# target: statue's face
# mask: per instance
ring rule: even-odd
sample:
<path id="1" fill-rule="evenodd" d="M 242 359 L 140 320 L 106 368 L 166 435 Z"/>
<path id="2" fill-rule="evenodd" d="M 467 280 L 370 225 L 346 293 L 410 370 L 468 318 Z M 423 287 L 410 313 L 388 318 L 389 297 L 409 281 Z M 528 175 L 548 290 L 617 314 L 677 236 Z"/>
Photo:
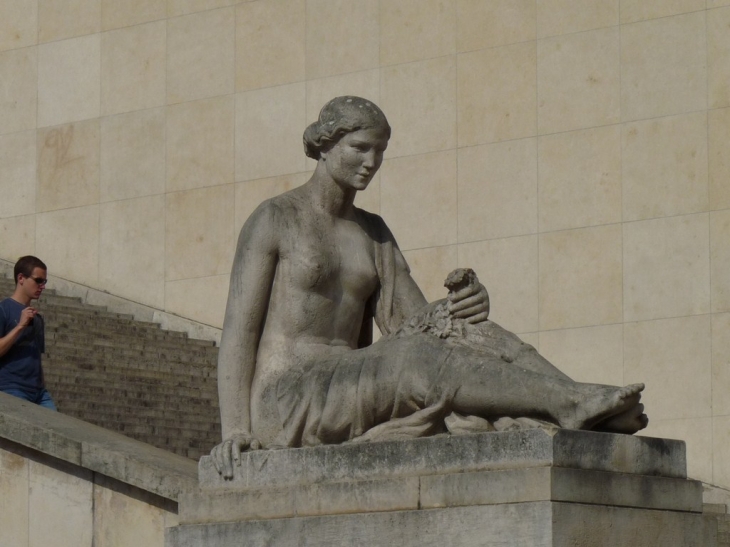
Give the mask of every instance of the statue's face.
<path id="1" fill-rule="evenodd" d="M 328 173 L 337 184 L 345 188 L 357 190 L 364 190 L 368 185 L 379 168 L 383 159 L 383 154 L 388 144 L 388 138 L 382 129 L 373 128 L 359 130 L 345 134 L 330 150 L 321 153 L 321 157 L 324 161 Z"/>

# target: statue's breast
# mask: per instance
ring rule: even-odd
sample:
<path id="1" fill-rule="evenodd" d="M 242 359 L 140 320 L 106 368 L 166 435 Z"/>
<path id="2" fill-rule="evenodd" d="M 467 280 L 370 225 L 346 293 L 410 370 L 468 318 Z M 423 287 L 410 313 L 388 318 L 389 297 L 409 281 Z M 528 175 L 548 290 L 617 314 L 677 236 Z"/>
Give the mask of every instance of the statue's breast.
<path id="1" fill-rule="evenodd" d="M 287 247 L 280 260 L 279 275 L 283 274 L 302 291 L 313 292 L 338 300 L 342 297 L 346 297 L 365 300 L 371 295 L 377 285 L 377 273 L 374 262 L 372 241 L 360 228 L 352 222 L 330 227 L 326 233 L 321 233 L 314 227 L 303 228 L 295 242 Z"/>

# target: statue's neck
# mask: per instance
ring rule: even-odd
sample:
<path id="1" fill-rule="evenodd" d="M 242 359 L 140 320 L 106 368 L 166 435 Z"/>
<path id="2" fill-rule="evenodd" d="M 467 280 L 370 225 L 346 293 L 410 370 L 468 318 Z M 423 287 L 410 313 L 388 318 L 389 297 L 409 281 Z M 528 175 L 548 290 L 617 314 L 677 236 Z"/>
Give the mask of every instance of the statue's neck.
<path id="1" fill-rule="evenodd" d="M 336 217 L 345 218 L 350 216 L 354 210 L 354 201 L 357 191 L 350 188 L 343 188 L 331 178 L 320 161 L 314 173 L 307 184 L 310 188 L 313 204 L 317 208 Z"/>

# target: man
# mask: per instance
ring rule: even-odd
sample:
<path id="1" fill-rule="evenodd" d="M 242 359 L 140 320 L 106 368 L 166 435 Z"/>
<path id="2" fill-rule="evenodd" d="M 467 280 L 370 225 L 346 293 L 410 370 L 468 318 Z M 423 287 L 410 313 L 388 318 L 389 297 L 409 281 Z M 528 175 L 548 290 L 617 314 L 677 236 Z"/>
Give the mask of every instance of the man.
<path id="1" fill-rule="evenodd" d="M 40 355 L 45 351 L 44 324 L 42 317 L 35 308 L 30 306 L 31 301 L 40 297 L 46 285 L 47 279 L 47 267 L 41 260 L 33 256 L 23 256 L 16 262 L 14 269 L 15 289 L 12 296 L 0 302 L 0 391 L 35 403 L 51 410 L 58 410 L 45 387 Z"/>

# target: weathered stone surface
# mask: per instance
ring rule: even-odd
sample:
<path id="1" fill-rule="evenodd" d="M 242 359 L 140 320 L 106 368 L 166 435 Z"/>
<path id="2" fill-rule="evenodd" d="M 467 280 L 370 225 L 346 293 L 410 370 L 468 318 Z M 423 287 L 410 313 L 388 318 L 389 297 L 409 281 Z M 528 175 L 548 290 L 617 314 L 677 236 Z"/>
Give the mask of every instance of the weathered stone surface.
<path id="1" fill-rule="evenodd" d="M 165 498 L 176 500 L 180 490 L 194 486 L 196 474 L 195 462 L 71 417 L 45 409 L 15 397 L 0 392 L 0 437 L 46 454 L 157 494 Z"/>
<path id="2" fill-rule="evenodd" d="M 421 477 L 419 507 L 429 508 L 537 501 L 554 501 L 681 511 L 702 512 L 701 482 L 688 480 L 552 467 L 426 476 Z"/>
<path id="3" fill-rule="evenodd" d="M 559 430 L 553 434 L 536 429 L 524 431 L 500 432 L 461 436 L 442 436 L 404 441 L 390 441 L 364 444 L 332 445 L 297 449 L 254 451 L 243 454 L 240 467 L 234 466 L 235 477 L 230 481 L 224 480 L 217 472 L 210 457 L 202 457 L 199 464 L 200 485 L 204 488 L 256 488 L 306 484 L 328 481 L 359 480 L 379 478 L 474 471 L 549 466 L 681 478 L 686 478 L 686 459 L 683 441 L 569 430 Z"/>
<path id="4" fill-rule="evenodd" d="M 167 530 L 166 547 L 237 547 L 241 545 L 289 547 L 340 547 L 346 545 L 367 545 L 373 547 L 389 547 L 395 545 L 427 547 L 605 547 L 651 546 L 674 547 L 714 547 L 716 541 L 713 532 L 705 527 L 701 514 L 560 503 L 544 501 L 539 502 L 362 514 L 233 522 L 213 524 L 185 525 Z"/>
<path id="5" fill-rule="evenodd" d="M 409 510 L 418 509 L 420 505 L 422 483 L 419 477 L 407 477 L 376 480 L 348 481 L 293 486 L 286 488 L 265 488 L 253 490 L 205 490 L 189 491 L 181 494 L 179 516 L 182 523 L 194 523 L 306 516 Z"/>
<path id="6" fill-rule="evenodd" d="M 685 446 L 679 441 L 580 431 L 536 429 L 457 436 L 440 436 L 411 440 L 323 446 L 311 448 L 255 451 L 245 453 L 232 481 L 225 481 L 217 473 L 209 456 L 200 461 L 200 488 L 184 493 L 180 499 L 180 526 L 167 531 L 167 547 L 209 546 L 226 547 L 245 539 L 247 545 L 428 545 L 614 547 L 631 545 L 691 547 L 711 546 L 714 537 L 702 514 L 702 483 L 686 479 Z"/>
<path id="7" fill-rule="evenodd" d="M 374 480 L 328 482 L 279 488 L 198 490 L 182 493 L 180 500 L 180 522 L 186 524 L 293 517 L 424 509 L 544 501 L 556 501 L 702 513 L 702 487 L 700 482 L 682 479 L 549 467 L 529 467 L 521 469 L 442 474 Z"/>

